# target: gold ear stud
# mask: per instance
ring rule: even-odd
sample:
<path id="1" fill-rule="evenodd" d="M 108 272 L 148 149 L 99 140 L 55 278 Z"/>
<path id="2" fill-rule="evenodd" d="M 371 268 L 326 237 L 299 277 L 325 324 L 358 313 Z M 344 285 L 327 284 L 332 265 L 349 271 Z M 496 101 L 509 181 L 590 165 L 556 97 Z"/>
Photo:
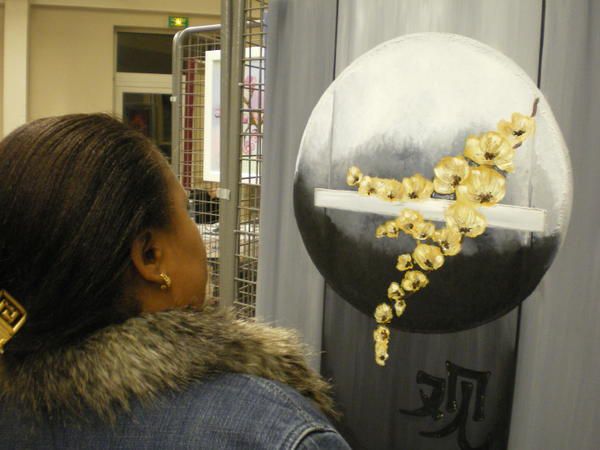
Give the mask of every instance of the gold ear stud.
<path id="1" fill-rule="evenodd" d="M 164 282 L 164 284 L 161 284 L 161 290 L 166 290 L 170 288 L 172 283 L 171 279 L 167 274 L 163 273 L 160 274 L 160 275 Z"/>

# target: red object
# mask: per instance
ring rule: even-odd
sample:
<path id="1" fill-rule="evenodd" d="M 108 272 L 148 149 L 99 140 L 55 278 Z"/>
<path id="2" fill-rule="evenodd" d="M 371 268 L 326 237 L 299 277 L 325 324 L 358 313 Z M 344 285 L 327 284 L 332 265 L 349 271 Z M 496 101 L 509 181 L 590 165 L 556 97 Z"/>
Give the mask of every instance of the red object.
<path id="1" fill-rule="evenodd" d="M 184 78 L 185 82 L 184 113 L 184 119 L 183 124 L 184 128 L 183 139 L 183 169 L 181 173 L 182 177 L 181 183 L 185 189 L 191 189 L 191 176 L 192 158 L 193 144 L 192 139 L 193 135 L 192 130 L 193 126 L 194 98 L 194 84 L 196 61 L 190 58 L 186 61 L 185 74 Z"/>

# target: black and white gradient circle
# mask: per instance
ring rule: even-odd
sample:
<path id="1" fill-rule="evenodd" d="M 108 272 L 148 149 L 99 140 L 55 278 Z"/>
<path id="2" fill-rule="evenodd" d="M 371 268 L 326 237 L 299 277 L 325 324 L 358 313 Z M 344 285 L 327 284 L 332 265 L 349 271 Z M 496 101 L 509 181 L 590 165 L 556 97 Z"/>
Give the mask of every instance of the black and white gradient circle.
<path id="1" fill-rule="evenodd" d="M 566 232 L 572 201 L 572 180 L 568 150 L 548 103 L 527 74 L 511 60 L 499 52 L 477 41 L 462 36 L 437 33 L 423 33 L 401 37 L 384 43 L 358 58 L 331 84 L 314 109 L 305 130 L 297 162 L 294 189 L 295 215 L 306 247 L 317 268 L 336 292 L 365 314 L 372 315 L 376 305 L 385 301 L 389 282 L 401 280 L 402 274 L 395 269 L 397 255 L 414 250 L 414 240 L 403 234 L 398 240 L 374 238 L 376 227 L 388 218 L 376 215 L 314 207 L 314 188 L 351 189 L 345 182 L 347 169 L 355 164 L 367 175 L 400 179 L 418 172 L 431 179 L 435 163 L 443 156 L 461 154 L 467 135 L 495 130 L 500 119 L 510 120 L 512 112 L 530 114 L 534 98 L 539 98 L 535 135 L 516 151 L 515 172 L 507 176 L 507 194 L 501 203 L 540 208 L 547 211 L 545 232 L 536 233 L 489 228 L 477 239 L 465 238 L 462 253 L 448 258 L 441 269 L 430 274 L 430 284 L 409 299 L 404 316 L 394 319 L 391 326 L 413 332 L 448 332 L 468 329 L 492 320 L 508 312 L 529 296 L 551 264 Z"/>

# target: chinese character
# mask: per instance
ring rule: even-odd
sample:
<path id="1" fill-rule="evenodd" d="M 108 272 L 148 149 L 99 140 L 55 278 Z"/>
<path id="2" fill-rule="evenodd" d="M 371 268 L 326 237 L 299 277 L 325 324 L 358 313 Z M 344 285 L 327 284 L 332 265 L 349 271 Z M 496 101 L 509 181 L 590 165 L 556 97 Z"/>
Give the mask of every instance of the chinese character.
<path id="1" fill-rule="evenodd" d="M 485 419 L 485 393 L 491 372 L 481 372 L 459 366 L 446 360 L 447 380 L 428 374 L 422 370 L 418 371 L 416 379 L 418 384 L 431 386 L 432 390 L 430 394 L 425 393 L 423 389 L 419 389 L 422 404 L 420 408 L 412 410 L 400 409 L 401 413 L 408 415 L 420 417 L 430 416 L 434 421 L 438 421 L 444 417 L 442 409 L 447 388 L 446 412 L 456 414 L 450 423 L 438 430 L 432 431 L 421 431 L 420 435 L 432 438 L 442 438 L 451 434 L 458 430 L 457 441 L 461 450 L 485 450 L 489 448 L 492 442 L 492 436 L 488 435 L 487 439 L 482 445 L 474 447 L 468 442 L 466 431 L 470 405 L 474 387 L 473 383 L 465 380 L 461 380 L 461 397 L 460 408 L 458 405 L 456 393 L 459 378 L 475 381 L 475 406 L 472 418 L 476 423 Z"/>

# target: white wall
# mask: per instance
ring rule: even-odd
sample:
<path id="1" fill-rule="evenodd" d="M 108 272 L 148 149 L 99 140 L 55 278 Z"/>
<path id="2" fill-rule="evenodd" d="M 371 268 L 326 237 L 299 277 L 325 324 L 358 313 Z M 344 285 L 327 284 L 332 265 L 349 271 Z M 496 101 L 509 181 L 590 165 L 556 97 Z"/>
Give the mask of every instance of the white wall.
<path id="1" fill-rule="evenodd" d="M 124 11 L 140 11 L 145 12 L 150 11 L 168 13 L 172 15 L 177 14 L 197 14 L 220 15 L 220 0 L 113 0 L 30 0 L 30 5 L 37 5 L 71 7 L 81 7 L 97 9 L 108 9 Z"/>
<path id="2" fill-rule="evenodd" d="M 28 120 L 47 116 L 78 112 L 112 112 L 113 100 L 115 61 L 114 49 L 115 27 L 139 27 L 165 30 L 169 14 L 150 12 L 140 12 L 33 6 L 30 15 L 30 55 Z M 190 19 L 190 26 L 219 23 L 219 17 L 210 15 L 192 15 Z"/>

